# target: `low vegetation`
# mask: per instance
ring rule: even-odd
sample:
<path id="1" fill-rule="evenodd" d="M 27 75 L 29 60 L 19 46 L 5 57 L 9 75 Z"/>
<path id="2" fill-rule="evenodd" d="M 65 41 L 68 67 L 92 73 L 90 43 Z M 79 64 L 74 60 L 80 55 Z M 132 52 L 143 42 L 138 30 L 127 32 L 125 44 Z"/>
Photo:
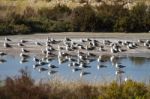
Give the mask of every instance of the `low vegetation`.
<path id="1" fill-rule="evenodd" d="M 123 82 L 121 85 L 114 82 L 107 84 L 103 85 L 99 84 L 93 85 L 95 84 L 90 84 L 86 82 L 85 83 L 81 82 L 67 82 L 67 83 L 57 79 L 58 80 L 50 80 L 50 81 L 45 83 L 41 81 L 42 82 L 37 83 L 36 81 L 31 78 L 30 74 L 27 69 L 23 69 L 22 71 L 21 69 L 21 75 L 19 76 L 11 77 L 7 77 L 5 81 L 4 80 L 4 84 L 0 85 L 0 99 L 149 99 L 150 97 L 150 89 L 149 85 L 145 85 L 144 83 L 140 83 L 130 80 L 126 81 L 128 82 Z"/>
<path id="2" fill-rule="evenodd" d="M 42 1 L 40 0 L 36 2 L 42 2 L 41 5 L 40 4 L 35 2 L 27 3 L 27 0 L 20 1 L 16 0 L 6 0 L 8 2 L 4 2 L 5 0 L 0 0 L 0 35 L 24 34 L 40 32 L 81 32 L 79 31 L 88 32 L 149 32 L 150 30 L 150 6 L 140 2 L 135 5 L 130 9 L 123 4 L 119 2 L 124 0 L 119 0 L 113 4 L 101 3 L 101 5 L 97 6 L 93 6 L 88 3 L 83 3 L 87 0 L 81 0 L 79 3 L 83 4 L 82 5 L 72 8 L 68 6 L 66 5 L 68 4 L 58 4 L 52 7 L 49 2 L 51 2 L 51 0 L 44 0 Z"/>

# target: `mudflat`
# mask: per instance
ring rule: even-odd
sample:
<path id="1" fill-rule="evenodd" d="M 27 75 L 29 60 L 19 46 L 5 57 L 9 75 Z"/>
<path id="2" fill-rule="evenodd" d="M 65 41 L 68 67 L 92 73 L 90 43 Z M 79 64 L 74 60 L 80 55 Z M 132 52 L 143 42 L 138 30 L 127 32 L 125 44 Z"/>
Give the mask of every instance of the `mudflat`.
<path id="1" fill-rule="evenodd" d="M 0 36 L 0 52 L 4 52 L 10 54 L 15 54 L 15 55 L 20 53 L 22 47 L 18 47 L 17 44 L 22 40 L 26 40 L 28 41 L 23 48 L 25 48 L 31 52 L 28 54 L 35 53 L 40 54 L 42 49 L 45 49 L 45 46 L 44 46 L 48 37 L 53 38 L 56 40 L 61 40 L 62 42 L 64 38 L 67 37 L 71 39 L 72 39 L 72 41 L 80 43 L 80 39 L 87 39 L 85 38 L 95 39 L 101 42 L 104 40 L 109 40 L 112 42 L 116 42 L 120 40 L 123 41 L 127 41 L 136 42 L 140 39 L 141 40 L 150 40 L 150 33 L 95 33 L 89 32 L 91 33 L 83 32 L 69 32 L 65 33 L 60 32 L 62 33 L 41 33 L 26 35 L 18 35 L 4 36 Z M 134 49 L 130 49 L 125 51 L 126 52 L 112 53 L 110 51 L 110 47 L 108 46 L 105 47 L 106 51 L 102 52 L 98 51 L 99 50 L 94 50 L 90 51 L 91 53 L 102 54 L 107 54 L 111 55 L 113 54 L 118 55 L 122 55 L 137 56 L 150 57 L 150 49 L 148 49 L 141 44 L 140 45 L 138 48 Z M 7 37 L 12 40 L 7 42 L 12 46 L 12 48 L 4 48 L 3 43 L 4 45 L 5 39 L 5 37 Z M 39 42 L 43 44 L 43 46 L 37 46 L 36 47 L 35 42 Z M 59 44 L 55 44 L 54 43 L 54 47 L 56 50 Z M 59 45 L 62 46 L 63 46 L 63 43 L 60 43 Z M 125 49 L 126 49 L 126 47 L 122 47 Z M 83 52 L 85 51 L 83 50 L 82 50 Z"/>

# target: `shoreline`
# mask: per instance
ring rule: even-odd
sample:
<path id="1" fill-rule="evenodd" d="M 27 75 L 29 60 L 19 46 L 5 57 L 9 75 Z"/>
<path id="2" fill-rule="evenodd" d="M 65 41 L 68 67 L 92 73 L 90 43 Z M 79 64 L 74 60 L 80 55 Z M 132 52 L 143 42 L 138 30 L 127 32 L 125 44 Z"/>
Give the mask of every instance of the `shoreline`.
<path id="1" fill-rule="evenodd" d="M 139 34 L 137 33 L 130 34 L 122 33 L 95 33 L 73 32 L 69 32 L 65 33 L 51 33 L 43 34 L 41 33 L 29 35 L 18 35 L 4 36 L 0 36 L 0 51 L 1 51 L 12 54 L 18 54 L 18 52 L 20 52 L 21 47 L 19 47 L 17 46 L 17 42 L 20 42 L 21 39 L 24 39 L 29 41 L 29 43 L 24 48 L 31 50 L 29 54 L 32 54 L 41 52 L 42 51 L 40 50 L 45 48 L 45 46 L 37 47 L 36 48 L 34 42 L 37 41 L 42 43 L 45 44 L 44 42 L 46 41 L 47 37 L 49 37 L 53 38 L 57 40 L 62 40 L 66 37 L 68 37 L 72 39 L 73 41 L 77 42 L 81 39 L 89 38 L 91 39 L 95 39 L 100 41 L 105 40 L 107 39 L 113 41 L 111 42 L 115 42 L 119 40 L 125 41 L 126 40 L 132 41 L 134 42 L 138 40 L 138 39 L 147 40 L 145 39 L 150 39 L 150 34 L 146 33 Z M 139 48 L 128 50 L 130 51 L 121 52 L 112 54 L 109 50 L 108 48 L 105 48 L 109 51 L 104 52 L 100 52 L 95 50 L 89 52 L 93 53 L 93 52 L 100 55 L 101 54 L 113 55 L 122 56 L 122 55 L 129 56 L 135 56 L 146 57 L 150 57 L 150 50 L 148 49 L 142 48 L 144 47 L 139 47 Z M 3 42 L 5 42 L 5 37 L 12 39 L 12 42 L 9 43 L 12 44 L 13 48 L 4 48 L 3 46 Z M 57 48 L 57 45 L 55 45 L 55 48 Z M 83 52 L 85 52 L 84 50 Z"/>

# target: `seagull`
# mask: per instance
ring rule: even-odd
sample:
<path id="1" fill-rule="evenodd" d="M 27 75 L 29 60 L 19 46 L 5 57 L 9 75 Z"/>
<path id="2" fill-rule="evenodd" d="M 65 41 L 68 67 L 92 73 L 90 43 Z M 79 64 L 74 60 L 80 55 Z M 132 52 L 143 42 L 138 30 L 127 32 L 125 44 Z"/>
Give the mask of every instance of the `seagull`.
<path id="1" fill-rule="evenodd" d="M 40 60 L 34 56 L 33 59 L 34 62 L 39 62 Z"/>
<path id="2" fill-rule="evenodd" d="M 21 48 L 21 51 L 24 53 L 28 53 L 29 51 L 23 48 Z"/>
<path id="3" fill-rule="evenodd" d="M 19 42 L 17 45 L 20 47 L 25 45 L 23 45 L 23 44 Z"/>
<path id="4" fill-rule="evenodd" d="M 115 53 L 116 51 L 111 47 L 110 51 L 111 49 L 111 53 Z"/>
<path id="5" fill-rule="evenodd" d="M 9 43 L 4 42 L 4 47 L 6 48 L 10 48 L 12 46 L 8 44 Z"/>
<path id="6" fill-rule="evenodd" d="M 21 53 L 20 52 L 20 57 L 24 57 L 25 58 L 30 57 L 28 55 Z"/>
<path id="7" fill-rule="evenodd" d="M 11 41 L 11 39 L 10 39 L 6 37 L 5 36 L 5 41 Z"/>
<path id="8" fill-rule="evenodd" d="M 71 41 L 71 39 L 66 37 L 65 36 L 64 41 Z"/>
<path id="9" fill-rule="evenodd" d="M 21 43 L 26 43 L 28 41 L 24 40 L 20 40 Z"/>
<path id="10" fill-rule="evenodd" d="M 100 46 L 99 49 L 99 51 L 105 51 L 104 48 L 104 46 Z"/>
<path id="11" fill-rule="evenodd" d="M 38 46 L 42 46 L 42 44 L 38 42 L 36 42 L 34 43 Z"/>

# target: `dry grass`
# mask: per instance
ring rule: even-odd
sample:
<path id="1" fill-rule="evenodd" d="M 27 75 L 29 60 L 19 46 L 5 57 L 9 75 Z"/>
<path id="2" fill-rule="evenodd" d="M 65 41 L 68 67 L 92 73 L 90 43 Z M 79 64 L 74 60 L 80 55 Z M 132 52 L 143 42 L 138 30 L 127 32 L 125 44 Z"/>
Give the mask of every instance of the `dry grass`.
<path id="1" fill-rule="evenodd" d="M 149 85 L 145 85 L 142 83 L 135 82 L 130 80 L 119 85 L 116 82 L 110 83 L 107 85 L 103 85 L 99 84 L 95 85 L 96 84 L 90 84 L 86 82 L 82 81 L 72 82 L 65 82 L 60 79 L 54 79 L 44 83 L 44 82 L 35 83 L 35 81 L 31 78 L 30 73 L 26 70 L 28 69 L 25 69 L 21 70 L 21 75 L 19 76 L 13 77 L 9 77 L 5 80 L 5 84 L 4 85 L 0 87 L 0 99 L 148 99 L 150 98 L 150 94 Z"/>
<path id="2" fill-rule="evenodd" d="M 15 6 L 20 7 L 22 8 L 17 10 L 22 10 L 27 6 L 31 6 L 36 9 L 39 9 L 43 7 L 48 7 L 52 8 L 56 5 L 60 4 L 62 5 L 66 5 L 70 8 L 74 8 L 78 6 L 82 6 L 86 3 L 82 3 L 78 2 L 81 0 L 0 0 L 0 5 L 7 6 Z M 147 4 L 149 4 L 150 2 L 149 0 L 137 0 L 135 1 L 135 0 L 133 1 L 134 3 L 141 2 L 139 3 L 144 2 Z M 99 4 L 99 3 L 96 2 L 96 0 L 90 0 L 90 3 L 88 4 L 95 6 Z M 106 2 L 108 1 L 105 0 L 101 0 Z"/>
<path id="3" fill-rule="evenodd" d="M 48 8 L 52 9 L 53 8 L 57 5 L 59 4 L 61 5 L 65 5 L 70 8 L 73 9 L 79 6 L 82 6 L 86 4 L 87 3 L 79 3 L 80 0 L 0 0 L 0 18 L 3 18 L 8 15 L 6 14 L 13 11 L 16 13 L 23 15 L 25 10 L 26 10 L 27 7 L 31 7 L 36 12 L 40 9 L 44 8 Z M 90 3 L 89 4 L 93 6 L 96 6 L 100 4 L 101 3 L 98 3 L 94 0 L 90 0 Z M 135 3 L 136 2 L 144 2 L 149 5 L 150 3 L 150 1 L 148 0 L 137 0 L 134 2 L 133 6 Z M 103 0 L 104 1 L 106 2 L 107 1 Z"/>

